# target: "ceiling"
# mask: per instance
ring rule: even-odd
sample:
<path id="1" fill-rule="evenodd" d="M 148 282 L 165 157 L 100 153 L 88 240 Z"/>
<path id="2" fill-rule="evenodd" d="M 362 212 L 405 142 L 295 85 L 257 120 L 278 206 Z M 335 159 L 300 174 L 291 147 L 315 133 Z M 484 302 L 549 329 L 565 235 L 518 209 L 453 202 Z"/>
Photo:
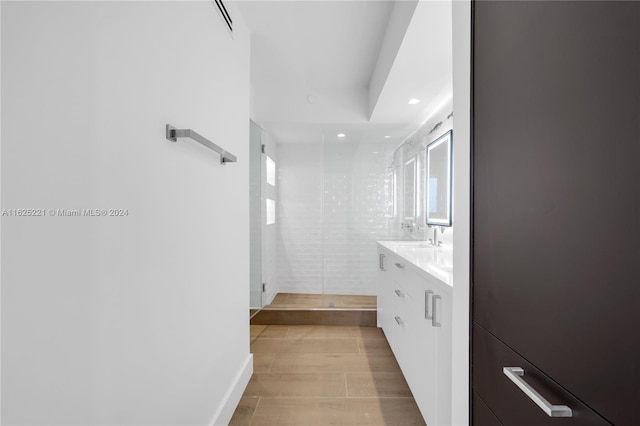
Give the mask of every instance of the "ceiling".
<path id="1" fill-rule="evenodd" d="M 279 143 L 340 142 L 365 142 L 402 141 L 420 126 L 433 110 L 451 97 L 451 1 L 425 1 L 409 0 L 387 1 L 372 0 L 362 1 L 275 1 L 238 1 L 241 13 L 252 33 L 251 62 L 252 118 L 266 129 Z M 421 99 L 418 105 L 407 105 L 410 98 Z M 344 133 L 346 137 L 338 138 L 337 133 Z"/>
<path id="2" fill-rule="evenodd" d="M 254 66 L 252 77 L 254 84 L 284 84 L 307 85 L 320 89 L 327 88 L 365 87 L 369 84 L 392 7 L 392 2 L 383 1 L 260 1 L 256 2 L 241 2 L 240 8 L 252 32 L 252 62 Z"/>

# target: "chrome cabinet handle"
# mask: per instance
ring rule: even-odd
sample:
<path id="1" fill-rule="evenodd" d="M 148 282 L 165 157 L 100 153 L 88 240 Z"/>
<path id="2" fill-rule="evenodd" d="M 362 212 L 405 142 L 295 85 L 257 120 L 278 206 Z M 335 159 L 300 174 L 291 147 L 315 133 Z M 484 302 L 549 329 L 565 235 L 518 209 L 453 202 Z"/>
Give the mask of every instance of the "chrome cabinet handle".
<path id="1" fill-rule="evenodd" d="M 404 293 L 400 290 L 396 290 L 398 289 L 394 290 L 395 294 L 400 297 L 403 297 L 404 295 Z"/>
<path id="2" fill-rule="evenodd" d="M 395 316 L 395 318 L 394 318 L 398 325 L 399 325 L 403 326 L 404 324 L 403 320 L 399 316 Z"/>
<path id="3" fill-rule="evenodd" d="M 395 266 L 400 269 L 404 269 L 405 267 L 404 265 L 398 262 L 399 263 L 395 263 Z"/>
<path id="4" fill-rule="evenodd" d="M 441 296 L 439 295 L 434 295 L 432 298 L 432 318 L 431 316 L 432 322 L 432 326 L 435 327 L 441 327 L 441 323 L 437 322 L 437 313 L 436 309 L 437 305 L 437 300 L 441 300 Z"/>
<path id="5" fill-rule="evenodd" d="M 429 313 L 429 295 L 433 295 L 434 294 L 433 291 L 429 290 L 426 290 L 425 293 L 425 319 L 429 320 L 433 320 L 433 315 Z"/>
<path id="6" fill-rule="evenodd" d="M 382 253 L 380 253 L 379 256 L 379 268 L 381 271 L 385 271 L 384 265 L 384 261 L 385 255 Z"/>
<path id="7" fill-rule="evenodd" d="M 503 372 L 520 390 L 535 403 L 550 417 L 572 417 L 572 409 L 565 405 L 554 405 L 550 403 L 523 379 L 524 371 L 521 367 L 504 367 Z"/>

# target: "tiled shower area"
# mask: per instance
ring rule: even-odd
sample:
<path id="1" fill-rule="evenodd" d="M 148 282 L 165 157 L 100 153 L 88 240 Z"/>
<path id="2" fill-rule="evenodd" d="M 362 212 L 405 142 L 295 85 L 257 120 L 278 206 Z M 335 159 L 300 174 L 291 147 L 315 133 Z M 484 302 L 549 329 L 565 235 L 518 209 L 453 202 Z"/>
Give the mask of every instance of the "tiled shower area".
<path id="1" fill-rule="evenodd" d="M 277 215 L 278 219 L 276 269 L 278 295 L 272 301 L 276 304 L 309 303 L 324 307 L 375 307 L 376 281 L 376 240 L 391 239 L 401 232 L 395 224 L 395 176 L 391 162 L 395 145 L 388 143 L 322 143 L 318 144 L 278 144 L 278 194 Z"/>
<path id="2" fill-rule="evenodd" d="M 262 189 L 262 225 L 252 231 L 252 243 L 256 234 L 262 235 L 259 261 L 255 265 L 262 280 L 251 286 L 259 290 L 264 282 L 261 307 L 269 309 L 353 308 L 376 309 L 377 278 L 376 240 L 427 240 L 433 237 L 433 229 L 426 226 L 423 206 L 425 202 L 424 194 L 426 146 L 437 137 L 452 128 L 452 102 L 448 98 L 420 128 L 400 143 L 377 134 L 370 143 L 365 136 L 358 142 L 353 140 L 310 143 L 279 143 L 266 130 L 261 130 L 260 140 L 266 153 L 262 153 L 262 173 L 255 176 L 263 180 L 252 187 Z M 438 238 L 446 249 L 451 247 L 453 227 L 444 232 L 438 232 Z M 275 207 L 267 221 L 268 202 Z M 273 176 L 266 178 L 268 162 Z M 406 176 L 412 169 L 414 175 Z"/>

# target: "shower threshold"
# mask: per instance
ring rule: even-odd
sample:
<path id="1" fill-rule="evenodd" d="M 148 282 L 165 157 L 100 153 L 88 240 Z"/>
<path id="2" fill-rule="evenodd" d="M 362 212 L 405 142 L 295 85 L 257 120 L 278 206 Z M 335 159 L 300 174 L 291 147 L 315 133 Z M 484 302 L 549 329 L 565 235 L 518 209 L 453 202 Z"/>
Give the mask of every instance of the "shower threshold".
<path id="1" fill-rule="evenodd" d="M 370 326 L 375 327 L 377 323 L 376 296 L 311 294 L 283 293 L 278 293 L 270 305 L 267 305 L 253 316 L 251 318 L 251 325 L 331 325 L 354 326 Z"/>
<path id="2" fill-rule="evenodd" d="M 267 308 L 321 308 L 352 309 L 356 308 L 367 309 L 376 309 L 377 305 L 377 296 L 359 295 L 327 294 L 312 294 L 290 293 L 278 293 L 274 298 L 271 304 L 264 307 Z"/>

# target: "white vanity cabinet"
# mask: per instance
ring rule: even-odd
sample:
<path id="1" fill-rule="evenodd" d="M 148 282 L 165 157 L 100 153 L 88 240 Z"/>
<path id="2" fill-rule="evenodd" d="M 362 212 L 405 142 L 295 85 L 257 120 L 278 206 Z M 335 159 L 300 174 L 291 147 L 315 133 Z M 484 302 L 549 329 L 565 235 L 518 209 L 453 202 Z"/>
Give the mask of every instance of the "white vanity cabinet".
<path id="1" fill-rule="evenodd" d="M 451 421 L 451 287 L 387 248 L 378 245 L 379 270 L 378 297 L 378 324 L 383 330 L 425 420 L 429 426 L 449 426 Z"/>

